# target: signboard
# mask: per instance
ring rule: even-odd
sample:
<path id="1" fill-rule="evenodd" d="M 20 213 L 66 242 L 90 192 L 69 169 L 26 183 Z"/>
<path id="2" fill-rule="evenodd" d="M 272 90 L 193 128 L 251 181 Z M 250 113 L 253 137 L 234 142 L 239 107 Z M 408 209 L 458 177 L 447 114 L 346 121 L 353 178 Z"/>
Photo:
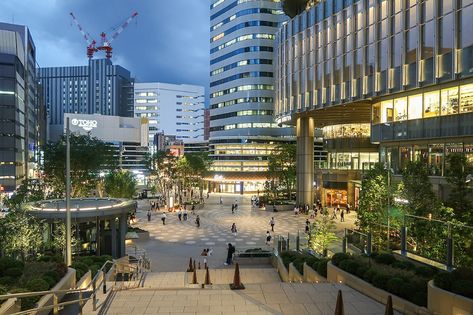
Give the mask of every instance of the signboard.
<path id="1" fill-rule="evenodd" d="M 95 128 L 97 128 L 98 122 L 95 120 L 77 119 L 76 120 L 75 118 L 71 120 L 71 124 L 74 126 L 77 126 L 84 129 L 86 131 L 90 131 Z"/>

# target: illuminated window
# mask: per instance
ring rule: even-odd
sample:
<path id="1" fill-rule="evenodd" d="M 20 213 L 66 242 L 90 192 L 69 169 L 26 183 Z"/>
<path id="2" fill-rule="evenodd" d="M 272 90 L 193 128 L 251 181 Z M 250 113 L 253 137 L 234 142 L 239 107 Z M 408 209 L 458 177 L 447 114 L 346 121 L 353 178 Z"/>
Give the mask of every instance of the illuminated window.
<path id="1" fill-rule="evenodd" d="M 446 115 L 457 114 L 459 110 L 458 105 L 458 87 L 453 87 L 455 88 L 446 89 L 442 89 L 441 92 L 441 111 L 442 115 Z"/>
<path id="2" fill-rule="evenodd" d="M 394 119 L 395 121 L 399 121 L 406 120 L 407 118 L 407 98 L 404 97 L 404 98 L 395 99 L 394 102 Z"/>
<path id="3" fill-rule="evenodd" d="M 460 104 L 461 112 L 472 112 L 473 110 L 473 84 L 468 84 L 470 85 L 465 85 L 460 87 L 460 96 L 461 96 L 460 100 Z"/>
<path id="4" fill-rule="evenodd" d="M 439 116 L 440 112 L 440 100 L 439 91 L 434 92 L 425 93 L 424 96 L 424 117 L 426 118 Z"/>
<path id="5" fill-rule="evenodd" d="M 419 95 L 409 96 L 408 119 L 418 119 L 422 118 L 423 106 L 422 98 L 422 94 L 417 94 Z"/>
<path id="6" fill-rule="evenodd" d="M 394 121 L 393 120 L 393 101 L 391 100 L 387 100 L 389 101 L 385 101 L 381 102 L 381 123 L 390 122 Z"/>
<path id="7" fill-rule="evenodd" d="M 147 103 L 146 102 L 146 100 L 144 99 L 137 99 L 135 102 L 139 104 Z"/>

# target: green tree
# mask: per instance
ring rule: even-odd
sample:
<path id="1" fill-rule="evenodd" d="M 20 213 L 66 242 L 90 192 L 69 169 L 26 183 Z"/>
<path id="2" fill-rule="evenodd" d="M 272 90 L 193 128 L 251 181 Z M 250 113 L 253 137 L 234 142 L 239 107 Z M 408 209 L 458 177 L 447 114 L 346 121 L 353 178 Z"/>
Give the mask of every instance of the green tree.
<path id="1" fill-rule="evenodd" d="M 296 144 L 285 144 L 281 144 L 275 147 L 274 151 L 268 156 L 268 179 L 271 183 L 270 186 L 275 196 L 277 195 L 277 187 L 283 190 L 289 199 L 294 190 L 296 181 Z"/>
<path id="2" fill-rule="evenodd" d="M 25 210 L 17 209 L 8 213 L 4 219 L 0 220 L 0 248 L 4 255 L 15 257 L 19 257 L 24 261 L 30 257 L 34 257 L 38 251 L 40 251 L 43 244 L 41 232 L 41 222 L 30 216 Z"/>
<path id="3" fill-rule="evenodd" d="M 448 206 L 453 208 L 457 219 L 469 225 L 473 225 L 473 205 L 472 201 L 473 191 L 473 183 L 469 182 L 467 178 L 469 175 L 473 174 L 473 164 L 467 160 L 467 158 L 462 154 L 451 154 L 447 156 L 447 165 L 448 165 L 446 177 L 451 189 L 447 202 Z"/>
<path id="4" fill-rule="evenodd" d="M 120 170 L 111 172 L 105 176 L 104 185 L 105 192 L 111 197 L 116 198 L 126 198 L 131 199 L 136 192 L 137 186 L 137 182 L 133 175 L 128 171 L 124 170 Z"/>
<path id="5" fill-rule="evenodd" d="M 72 197 L 86 197 L 90 193 L 92 189 L 96 188 L 100 172 L 114 170 L 117 165 L 117 159 L 115 151 L 111 145 L 89 136 L 71 134 L 70 140 L 71 148 L 71 193 Z M 66 145 L 66 139 L 64 135 L 59 141 L 45 145 L 44 150 L 44 158 L 43 169 L 45 181 L 56 193 L 57 197 L 63 197 L 65 192 L 65 183 Z"/>
<path id="6" fill-rule="evenodd" d="M 292 18 L 301 13 L 305 10 L 309 2 L 313 2 L 315 0 L 283 0 L 282 5 L 284 12 L 291 18 Z"/>
<path id="7" fill-rule="evenodd" d="M 21 184 L 15 192 L 10 198 L 5 201 L 5 204 L 11 209 L 19 209 L 23 203 L 42 200 L 46 198 L 46 188 L 43 182 L 39 180 L 33 179 L 29 179 L 27 180 L 23 180 Z"/>
<path id="8" fill-rule="evenodd" d="M 327 256 L 327 251 L 329 246 L 339 238 L 335 235 L 336 227 L 334 220 L 327 215 L 323 214 L 320 220 L 315 220 L 312 227 L 308 237 L 309 243 L 310 248 L 316 252 L 322 254 L 323 256 Z"/>
<path id="9" fill-rule="evenodd" d="M 60 253 L 65 258 L 66 244 L 66 225 L 63 221 L 59 221 L 54 223 L 54 227 L 55 227 L 51 234 L 51 239 L 50 243 L 51 249 L 56 253 Z M 79 243 L 76 237 L 76 229 L 72 226 L 71 233 L 71 244 L 72 248 L 78 248 Z"/>
<path id="10" fill-rule="evenodd" d="M 377 224 L 383 223 L 385 217 L 386 209 L 388 202 L 389 195 L 388 180 L 388 171 L 384 168 L 382 164 L 378 163 L 364 175 L 362 182 L 362 188 L 360 192 L 359 208 L 357 214 L 358 224 L 361 229 L 366 231 Z"/>

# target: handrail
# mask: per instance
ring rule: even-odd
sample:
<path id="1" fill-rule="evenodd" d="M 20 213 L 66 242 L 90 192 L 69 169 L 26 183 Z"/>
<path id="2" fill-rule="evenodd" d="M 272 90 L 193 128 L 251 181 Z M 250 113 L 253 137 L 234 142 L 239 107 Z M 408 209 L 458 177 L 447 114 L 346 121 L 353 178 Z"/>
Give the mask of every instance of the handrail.
<path id="1" fill-rule="evenodd" d="M 83 291 L 87 291 L 86 287 L 81 289 L 69 289 L 63 290 L 43 291 L 37 291 L 21 293 L 17 293 L 2 295 L 0 295 L 0 300 L 3 300 L 13 298 L 20 298 L 31 297 L 41 295 L 53 294 L 62 293 L 77 293 Z"/>

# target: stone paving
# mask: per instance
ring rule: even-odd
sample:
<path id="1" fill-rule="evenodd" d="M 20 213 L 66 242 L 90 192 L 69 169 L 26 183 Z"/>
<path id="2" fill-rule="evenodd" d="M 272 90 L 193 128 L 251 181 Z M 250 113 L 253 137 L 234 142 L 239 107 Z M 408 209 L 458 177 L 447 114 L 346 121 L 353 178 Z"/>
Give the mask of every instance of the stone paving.
<path id="1" fill-rule="evenodd" d="M 202 209 L 196 210 L 201 219 L 201 227 L 197 228 L 194 222 L 196 217 L 189 212 L 189 219 L 185 221 L 179 221 L 176 213 L 167 213 L 166 226 L 161 223 L 161 212 L 153 213 L 151 222 L 147 222 L 146 213 L 149 208 L 149 201 L 140 201 L 137 216 L 138 221 L 135 225 L 150 232 L 150 239 L 146 241 L 136 240 L 135 244 L 147 251 L 151 259 L 153 270 L 164 271 L 182 271 L 190 256 L 199 259 L 203 265 L 203 258 L 199 255 L 204 248 L 212 248 L 214 252 L 213 256 L 206 258 L 210 267 L 221 267 L 225 259 L 227 244 L 232 243 L 239 250 L 258 247 L 270 249 L 265 244 L 266 231 L 270 229 L 269 221 L 273 216 L 276 222 L 274 236 L 279 234 L 286 236 L 290 232 L 293 238 L 299 232 L 303 243 L 306 215 L 295 216 L 292 211 L 283 211 L 275 213 L 271 211 L 266 211 L 251 207 L 250 196 L 219 195 L 211 195 Z M 354 222 L 354 213 L 345 217 L 345 221 L 337 224 L 340 233 L 346 227 L 351 227 Z M 231 214 L 231 205 L 236 199 L 238 203 L 238 209 L 235 214 Z M 232 234 L 230 230 L 232 223 L 236 223 L 238 231 L 236 235 Z M 218 204 L 220 196 L 223 198 L 223 205 Z"/>

